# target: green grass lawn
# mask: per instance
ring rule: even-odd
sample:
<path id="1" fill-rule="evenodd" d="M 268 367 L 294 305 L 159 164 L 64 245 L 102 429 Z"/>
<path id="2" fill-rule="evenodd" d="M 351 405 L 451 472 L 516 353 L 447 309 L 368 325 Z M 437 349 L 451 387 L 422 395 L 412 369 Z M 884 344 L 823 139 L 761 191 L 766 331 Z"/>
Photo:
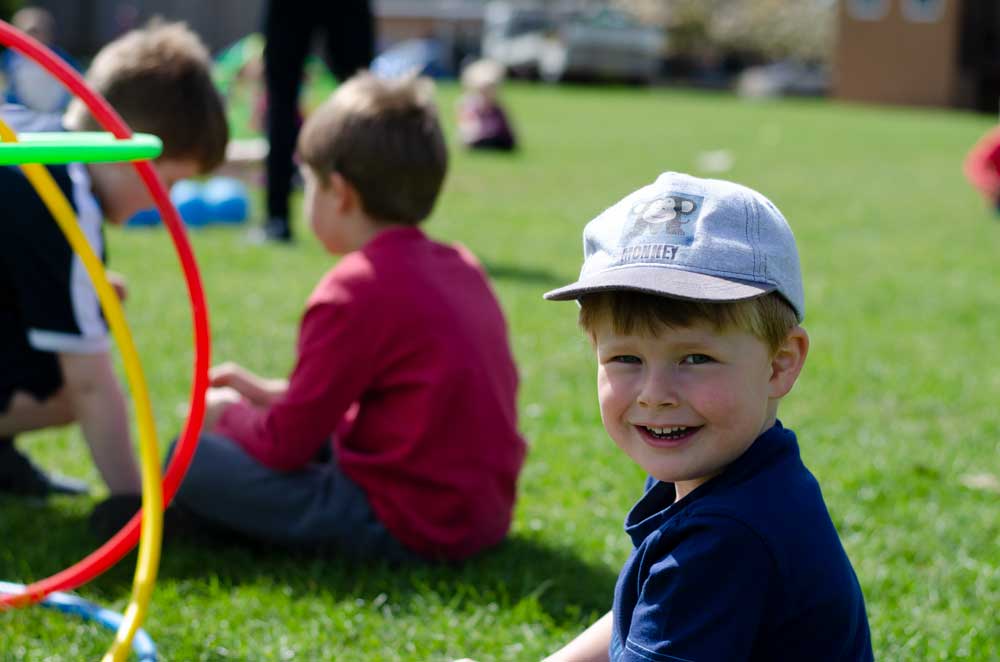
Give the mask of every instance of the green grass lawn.
<path id="1" fill-rule="evenodd" d="M 464 242 L 486 263 L 507 314 L 521 374 L 521 429 L 531 443 L 511 539 L 499 549 L 461 566 L 407 570 L 350 566 L 338 560 L 177 543 L 166 547 L 146 628 L 167 660 L 446 660 L 467 655 L 483 660 L 538 660 L 608 609 L 616 573 L 629 550 L 621 519 L 641 493 L 643 476 L 604 436 L 598 416 L 591 351 L 575 325 L 575 305 L 543 302 L 541 292 L 574 279 L 579 267 L 582 226 L 595 214 L 666 169 L 698 172 L 699 153 L 726 148 L 735 160 L 726 176 L 763 191 L 783 210 L 797 235 L 803 264 L 812 348 L 806 369 L 779 415 L 799 433 L 804 459 L 817 476 L 867 598 L 878 660 L 1000 660 L 1000 492 L 974 487 L 969 475 L 1000 475 L 1000 354 L 997 341 L 1000 318 L 1000 225 L 960 175 L 968 147 L 991 125 L 991 118 L 960 113 L 861 108 L 816 101 L 748 103 L 720 94 L 651 90 L 513 85 L 505 93 L 525 147 L 517 156 L 466 154 L 455 148 L 444 195 L 426 229 L 438 239 Z M 299 313 L 314 283 L 331 263 L 299 221 L 299 243 L 291 248 L 245 244 L 241 230 L 213 228 L 191 232 L 210 304 L 215 360 L 237 359 L 265 374 L 283 375 L 290 367 Z M 191 327 L 183 282 L 165 231 L 108 229 L 112 265 L 130 277 L 129 320 L 145 365 L 163 444 L 180 430 L 191 370 Z M 47 576 L 76 561 L 99 544 L 85 529 L 91 501 L 57 498 L 42 506 L 6 500 L 0 504 L 0 580 L 25 582 Z M 0 614 L 0 660 L 96 660 L 108 647 L 111 633 L 63 615 L 32 609 Z M 41 463 L 100 484 L 77 430 L 33 434 L 21 441 Z M 128 602 L 135 554 L 79 593 L 118 611 Z M 451 137 L 456 89 L 440 87 L 441 110 Z"/>

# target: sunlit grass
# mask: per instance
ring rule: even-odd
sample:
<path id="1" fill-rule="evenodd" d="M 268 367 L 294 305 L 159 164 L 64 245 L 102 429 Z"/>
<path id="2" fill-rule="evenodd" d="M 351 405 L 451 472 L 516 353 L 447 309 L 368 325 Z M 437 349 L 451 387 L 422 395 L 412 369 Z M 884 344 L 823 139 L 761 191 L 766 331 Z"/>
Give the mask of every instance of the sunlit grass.
<path id="1" fill-rule="evenodd" d="M 521 374 L 521 428 L 533 445 L 523 475 L 514 531 L 508 544 L 460 567 L 437 567 L 401 572 L 382 567 L 357 568 L 329 559 L 266 554 L 225 546 L 169 545 L 146 627 L 167 660 L 441 660 L 468 655 L 484 660 L 537 660 L 609 608 L 616 572 L 629 549 L 620 522 L 641 491 L 642 474 L 606 440 L 599 422 L 590 349 L 575 327 L 575 305 L 542 302 L 541 293 L 577 275 L 583 224 L 617 199 L 668 169 L 697 172 L 701 152 L 727 149 L 735 164 L 724 176 L 756 187 L 777 202 L 794 227 L 802 256 L 812 350 L 801 381 L 782 407 L 781 418 L 799 433 L 805 460 L 817 476 L 865 591 L 878 660 L 1000 659 L 1000 493 L 966 486 L 970 474 L 1000 475 L 998 323 L 1000 319 L 1000 225 L 960 176 L 966 150 L 990 124 L 990 118 L 958 113 L 858 108 L 817 101 L 745 103 L 726 95 L 659 90 L 514 85 L 505 94 L 525 148 L 514 156 L 466 154 L 455 148 L 445 193 L 426 230 L 436 238 L 467 244 L 487 264 L 508 317 Z M 209 300 L 216 360 L 237 359 L 266 374 L 285 374 L 291 364 L 298 317 L 313 283 L 332 263 L 299 222 L 295 247 L 251 246 L 231 227 L 192 232 Z M 130 276 L 129 316 L 150 383 L 163 441 L 179 432 L 191 368 L 191 329 L 183 283 L 165 232 L 108 230 L 112 266 Z M 85 531 L 89 503 L 57 498 L 45 506 L 0 502 L 0 580 L 28 581 L 59 571 L 100 543 Z M 36 609 L 0 615 L 0 660 L 96 660 L 109 644 L 109 632 Z M 99 483 L 78 431 L 33 434 L 21 441 L 42 464 Z M 79 593 L 116 610 L 127 604 L 134 556 Z M 440 87 L 441 115 L 450 133 L 456 89 Z"/>

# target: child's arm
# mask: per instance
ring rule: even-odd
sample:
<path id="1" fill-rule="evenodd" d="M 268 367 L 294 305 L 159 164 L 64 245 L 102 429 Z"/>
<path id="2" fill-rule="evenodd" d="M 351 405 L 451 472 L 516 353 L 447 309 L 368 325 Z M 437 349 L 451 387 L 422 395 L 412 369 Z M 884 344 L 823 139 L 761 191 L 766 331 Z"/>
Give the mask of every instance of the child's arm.
<path id="1" fill-rule="evenodd" d="M 609 662 L 609 649 L 613 624 L 613 613 L 609 611 L 569 643 L 554 654 L 544 659 L 543 662 Z M 463 658 L 453 662 L 476 662 L 469 658 Z"/>
<path id="2" fill-rule="evenodd" d="M 224 408 L 214 427 L 214 431 L 231 439 L 262 464 L 278 471 L 296 470 L 311 462 L 320 448 L 329 444 L 333 434 L 345 421 L 345 415 L 373 382 L 381 360 L 379 355 L 386 347 L 386 339 L 379 336 L 380 307 L 369 297 L 357 297 L 350 303 L 314 303 L 307 308 L 300 327 L 296 361 L 283 395 L 266 407 L 255 406 L 247 399 Z M 349 296 L 331 287 L 338 296 Z M 285 383 L 276 383 L 284 389 Z"/>
<path id="3" fill-rule="evenodd" d="M 613 613 L 609 611 L 564 647 L 552 655 L 546 658 L 544 662 L 607 662 L 609 658 L 609 652 L 613 623 Z"/>
<path id="4" fill-rule="evenodd" d="M 259 407 L 268 407 L 278 400 L 287 392 L 289 382 L 285 379 L 261 377 L 235 362 L 226 362 L 212 368 L 209 375 L 211 386 L 216 387 L 229 387 L 236 391 L 251 403 Z"/>
<path id="5" fill-rule="evenodd" d="M 123 393 L 114 372 L 109 353 L 104 352 L 96 354 L 78 354 L 60 353 L 58 357 L 64 380 L 64 392 L 74 417 L 79 424 L 99 472 L 113 495 L 136 494 L 141 493 L 141 484 L 130 436 L 127 409 Z"/>

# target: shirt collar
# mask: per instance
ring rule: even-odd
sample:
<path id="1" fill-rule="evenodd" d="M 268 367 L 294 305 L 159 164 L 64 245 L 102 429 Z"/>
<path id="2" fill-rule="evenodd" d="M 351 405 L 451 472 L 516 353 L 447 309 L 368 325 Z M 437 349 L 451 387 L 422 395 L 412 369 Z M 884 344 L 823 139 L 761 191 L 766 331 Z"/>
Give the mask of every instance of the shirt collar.
<path id="1" fill-rule="evenodd" d="M 394 225 L 381 230 L 362 247 L 362 251 L 378 250 L 384 247 L 413 241 L 426 239 L 423 231 L 417 226 Z"/>
<path id="2" fill-rule="evenodd" d="M 779 420 L 776 424 L 760 435 L 747 450 L 721 473 L 700 486 L 678 502 L 674 502 L 676 492 L 673 484 L 649 478 L 647 482 L 647 491 L 626 516 L 625 529 L 636 547 L 651 533 L 684 509 L 708 495 L 730 486 L 735 485 L 758 473 L 765 467 L 777 461 L 778 457 L 793 453 L 798 457 L 798 446 L 794 432 L 783 427 Z"/>

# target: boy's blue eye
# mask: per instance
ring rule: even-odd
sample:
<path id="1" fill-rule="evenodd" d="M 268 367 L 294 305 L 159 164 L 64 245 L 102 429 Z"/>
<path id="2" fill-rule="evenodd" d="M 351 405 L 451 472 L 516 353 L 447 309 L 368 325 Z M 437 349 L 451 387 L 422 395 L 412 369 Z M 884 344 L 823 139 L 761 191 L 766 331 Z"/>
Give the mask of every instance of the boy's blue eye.
<path id="1" fill-rule="evenodd" d="M 682 363 L 692 365 L 698 365 L 712 362 L 714 360 L 712 358 L 706 355 L 702 354 L 693 354 L 685 356 L 682 360 Z"/>
<path id="2" fill-rule="evenodd" d="M 633 355 L 619 355 L 612 357 L 611 362 L 631 364 L 637 364 L 641 363 L 641 359 Z"/>

